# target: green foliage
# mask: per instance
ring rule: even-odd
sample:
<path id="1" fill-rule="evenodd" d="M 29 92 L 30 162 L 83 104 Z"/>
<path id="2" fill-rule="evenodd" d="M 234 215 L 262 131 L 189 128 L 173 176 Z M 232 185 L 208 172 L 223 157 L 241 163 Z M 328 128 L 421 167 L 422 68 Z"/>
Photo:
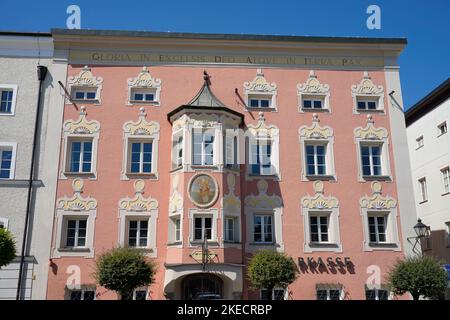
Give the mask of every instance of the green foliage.
<path id="1" fill-rule="evenodd" d="M 292 258 L 285 255 L 285 254 L 270 250 L 259 250 L 252 258 L 248 266 L 248 270 L 247 274 L 251 282 L 255 288 L 267 288 L 271 292 L 273 288 L 277 286 L 285 288 L 291 283 L 295 281 L 298 272 L 297 267 Z"/>
<path id="2" fill-rule="evenodd" d="M 3 228 L 0 228 L 0 268 L 7 265 L 15 258 L 16 254 L 15 243 L 12 234 L 7 230 Z"/>
<path id="3" fill-rule="evenodd" d="M 421 257 L 410 257 L 404 260 L 398 260 L 389 274 L 388 282 L 394 294 L 401 295 L 408 292 L 412 295 L 414 300 L 418 300 L 421 295 L 425 298 L 436 299 L 441 297 L 446 291 L 448 282 L 447 279 L 447 273 L 439 262 L 437 262 L 434 258 L 427 256 Z"/>
<path id="4" fill-rule="evenodd" d="M 153 282 L 153 277 L 156 271 L 156 265 L 151 261 L 147 260 L 143 251 L 129 248 L 116 248 L 102 254 L 96 261 L 96 268 L 94 276 L 98 284 L 110 290 L 117 291 L 120 295 L 122 300 L 128 300 L 132 299 L 133 290 L 139 287 L 149 285 Z"/>

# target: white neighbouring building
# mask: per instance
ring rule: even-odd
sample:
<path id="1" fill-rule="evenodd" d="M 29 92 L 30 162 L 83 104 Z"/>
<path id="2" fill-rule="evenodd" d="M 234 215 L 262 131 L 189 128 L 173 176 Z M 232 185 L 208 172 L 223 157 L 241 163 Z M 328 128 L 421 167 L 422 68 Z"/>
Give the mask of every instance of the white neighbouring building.
<path id="1" fill-rule="evenodd" d="M 450 264 L 450 140 L 450 134 L 447 129 L 450 124 L 450 77 L 448 79 L 408 110 L 405 115 L 414 189 L 414 197 L 416 205 L 418 218 L 425 224 L 430 227 L 431 235 L 423 242 L 421 247 L 424 254 L 435 256 L 446 263 L 447 268 Z M 449 292 L 446 298 L 450 298 Z"/>
<path id="2" fill-rule="evenodd" d="M 50 34 L 44 33 L 0 32 L 0 161 L 1 165 L 0 178 L 0 227 L 8 229 L 13 235 L 16 242 L 17 256 L 13 262 L 0 270 L 0 299 L 16 299 L 18 280 L 24 235 L 30 173 L 37 106 L 40 83 L 37 73 L 38 65 L 47 67 L 48 71 L 41 90 L 41 104 L 36 143 L 35 173 L 32 185 L 31 200 L 26 246 L 24 252 L 23 277 L 19 299 L 45 299 L 49 259 L 49 246 L 53 221 L 53 210 L 55 198 L 59 140 L 61 135 L 59 124 L 62 120 L 62 106 L 63 98 L 57 80 L 65 77 L 67 64 L 53 63 L 53 40 Z"/>

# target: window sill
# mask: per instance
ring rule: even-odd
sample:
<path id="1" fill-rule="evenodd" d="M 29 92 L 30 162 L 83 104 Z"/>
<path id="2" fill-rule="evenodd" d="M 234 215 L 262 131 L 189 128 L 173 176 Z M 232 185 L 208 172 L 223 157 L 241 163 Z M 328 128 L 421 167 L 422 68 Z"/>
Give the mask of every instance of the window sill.
<path id="1" fill-rule="evenodd" d="M 313 181 L 316 180 L 328 181 L 331 180 L 336 180 L 334 175 L 306 175 L 305 177 L 309 180 Z"/>
<path id="2" fill-rule="evenodd" d="M 154 252 L 153 248 L 145 247 L 136 247 L 126 246 L 126 248 L 134 250 L 142 251 L 146 253 L 150 253 Z"/>
<path id="3" fill-rule="evenodd" d="M 64 253 L 71 252 L 78 252 L 82 253 L 89 252 L 92 250 L 89 248 L 58 248 L 58 251 L 61 252 L 66 252 Z"/>
<path id="4" fill-rule="evenodd" d="M 277 109 L 273 107 L 251 107 L 247 106 L 246 109 L 251 112 L 252 111 L 263 111 L 272 112 L 277 111 Z"/>
<path id="5" fill-rule="evenodd" d="M 217 167 L 216 165 L 191 165 L 191 168 L 194 169 L 202 170 L 205 169 L 209 169 L 213 170 L 218 168 Z"/>
<path id="6" fill-rule="evenodd" d="M 243 243 L 239 241 L 230 241 L 224 240 L 224 244 L 231 245 L 238 245 Z"/>
<path id="7" fill-rule="evenodd" d="M 424 200 L 420 202 L 419 203 L 419 204 L 423 204 L 428 202 L 428 200 Z"/>
<path id="8" fill-rule="evenodd" d="M 374 248 L 383 248 L 390 249 L 399 247 L 394 243 L 379 243 L 369 242 L 369 247 Z"/>
<path id="9" fill-rule="evenodd" d="M 375 181 L 373 180 L 382 181 L 391 181 L 391 177 L 389 176 L 384 175 L 376 176 L 369 176 L 363 175 L 362 178 L 367 181 Z"/>
<path id="10" fill-rule="evenodd" d="M 267 178 L 272 179 L 270 178 L 275 179 L 277 179 L 279 175 L 273 174 L 268 175 L 260 174 L 249 173 L 249 176 L 252 177 Z"/>
<path id="11" fill-rule="evenodd" d="M 182 241 L 175 241 L 173 242 L 169 242 L 165 245 L 170 246 L 175 246 L 182 245 Z"/>
<path id="12" fill-rule="evenodd" d="M 127 172 L 126 174 L 128 178 L 136 179 L 141 178 L 154 179 L 158 178 L 157 177 L 156 173 L 133 173 Z"/>
<path id="13" fill-rule="evenodd" d="M 130 100 L 129 103 L 131 105 L 150 105 L 159 106 L 160 104 L 160 102 L 158 101 L 142 101 L 134 100 Z"/>
<path id="14" fill-rule="evenodd" d="M 417 146 L 415 150 L 418 150 L 424 147 L 424 145 L 418 147 Z"/>
<path id="15" fill-rule="evenodd" d="M 202 240 L 191 240 L 190 243 L 192 245 L 203 245 L 204 243 L 204 241 Z M 208 240 L 207 243 L 209 245 L 217 246 L 220 244 L 215 240 Z"/>
<path id="16" fill-rule="evenodd" d="M 183 166 L 182 165 L 171 169 L 169 172 L 171 173 L 176 172 L 183 169 Z"/>
<path id="17" fill-rule="evenodd" d="M 300 108 L 302 110 L 300 111 L 307 112 L 313 112 L 313 113 L 317 112 L 322 113 L 326 113 L 330 112 L 330 109 L 328 108 L 302 108 L 304 107 Z"/>
<path id="18" fill-rule="evenodd" d="M 71 102 L 87 104 L 98 104 L 101 102 L 97 99 L 75 99 L 74 98 L 70 99 Z"/>
<path id="19" fill-rule="evenodd" d="M 448 133 L 446 132 L 444 133 L 442 133 L 437 136 L 437 138 L 439 138 L 444 135 Z"/>
<path id="20" fill-rule="evenodd" d="M 16 115 L 13 113 L 0 113 L 0 116 L 4 116 L 9 117 Z"/>
<path id="21" fill-rule="evenodd" d="M 93 177 L 96 175 L 92 172 L 64 172 L 63 174 L 67 176 L 76 176 Z"/>
<path id="22" fill-rule="evenodd" d="M 450 195 L 450 190 L 449 192 L 444 193 L 440 196 L 445 196 Z"/>
<path id="23" fill-rule="evenodd" d="M 356 109 L 358 108 L 355 109 L 357 113 L 364 113 L 362 114 L 369 113 L 373 113 L 377 114 L 384 113 L 384 110 L 382 109 L 369 109 L 371 110 L 363 109 Z"/>
<path id="24" fill-rule="evenodd" d="M 277 244 L 273 242 L 253 242 L 251 243 L 250 244 L 250 245 L 259 246 L 273 246 Z"/>
<path id="25" fill-rule="evenodd" d="M 329 242 L 310 242 L 309 245 L 312 248 L 338 248 L 339 246 L 338 244 Z"/>

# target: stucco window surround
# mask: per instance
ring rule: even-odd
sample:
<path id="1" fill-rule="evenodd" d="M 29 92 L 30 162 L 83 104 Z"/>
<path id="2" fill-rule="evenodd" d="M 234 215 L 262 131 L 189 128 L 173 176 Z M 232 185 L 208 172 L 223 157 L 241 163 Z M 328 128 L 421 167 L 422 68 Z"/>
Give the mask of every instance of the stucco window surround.
<path id="1" fill-rule="evenodd" d="M 0 178 L 0 183 L 2 179 L 3 180 L 14 180 L 15 178 L 16 159 L 17 157 L 17 143 L 15 142 L 0 142 L 0 166 L 2 163 L 3 159 L 5 156 L 3 153 L 4 151 L 11 152 L 11 160 L 9 170 L 9 177 L 7 178 Z"/>
<path id="2" fill-rule="evenodd" d="M 334 138 L 333 129 L 327 126 L 323 127 L 319 125 L 320 120 L 317 113 L 314 113 L 312 126 L 303 126 L 299 128 L 299 139 L 301 150 L 300 154 L 302 155 L 301 176 L 301 181 L 316 180 L 337 180 L 335 169 L 334 152 Z M 307 168 L 306 145 L 320 145 L 325 147 L 325 174 L 316 174 L 312 175 L 308 174 Z"/>
<path id="3" fill-rule="evenodd" d="M 246 234 L 247 234 L 245 246 L 247 252 L 253 252 L 259 249 L 272 249 L 280 252 L 284 251 L 282 215 L 283 215 L 283 206 L 281 197 L 274 194 L 268 196 L 268 182 L 265 180 L 259 180 L 257 183 L 258 194 L 245 197 L 245 204 L 244 211 L 245 209 L 246 228 L 247 226 Z M 273 243 L 254 243 L 254 215 L 267 215 L 272 216 L 272 235 Z"/>
<path id="4" fill-rule="evenodd" d="M 119 203 L 119 246 L 128 247 L 129 223 L 130 220 L 148 221 L 147 238 L 147 247 L 136 247 L 136 248 L 145 250 L 146 254 L 150 257 L 157 257 L 157 251 L 156 241 L 157 237 L 157 222 L 159 211 L 158 201 L 150 197 L 146 199 L 143 195 L 145 187 L 145 184 L 144 180 L 136 180 L 134 186 L 135 196 L 132 198 L 127 197 L 120 200 Z"/>
<path id="5" fill-rule="evenodd" d="M 172 132 L 172 157 L 171 155 L 172 163 L 172 170 L 176 170 L 182 168 L 185 162 L 184 160 L 186 147 L 185 149 L 185 132 L 184 128 L 177 128 L 177 130 Z"/>
<path id="6" fill-rule="evenodd" d="M 144 66 L 141 72 L 134 78 L 129 78 L 127 82 L 127 98 L 126 105 L 132 106 L 133 105 L 143 105 L 143 104 L 159 106 L 160 104 L 161 80 L 157 78 L 153 78 L 150 74 L 149 70 Z M 142 101 L 133 99 L 133 94 L 136 92 L 153 94 L 154 97 L 153 100 L 144 100 Z"/>
<path id="7" fill-rule="evenodd" d="M 241 202 L 240 197 L 236 196 L 235 192 L 236 186 L 236 177 L 238 176 L 233 173 L 228 173 L 226 178 L 228 189 L 228 193 L 222 197 L 222 214 L 221 218 L 222 222 L 222 237 L 219 238 L 221 246 L 228 247 L 241 247 L 242 236 L 241 231 Z M 233 219 L 234 223 L 234 233 L 233 231 L 234 239 L 231 241 L 227 240 L 226 237 L 227 225 L 226 227 L 227 219 Z"/>
<path id="8" fill-rule="evenodd" d="M 367 114 L 367 124 L 365 128 L 359 127 L 355 128 L 354 131 L 357 159 L 358 169 L 358 181 L 363 182 L 373 180 L 392 181 L 393 179 L 390 167 L 390 163 L 388 131 L 382 127 L 376 128 L 374 125 L 374 121 L 371 114 Z M 381 152 L 380 154 L 381 174 L 377 175 L 363 175 L 363 166 L 361 148 L 363 147 L 379 147 Z"/>
<path id="9" fill-rule="evenodd" d="M 218 231 L 218 218 L 219 216 L 218 209 L 212 208 L 208 209 L 189 209 L 188 218 L 189 216 L 189 239 L 190 247 L 197 247 L 203 244 L 203 240 L 195 240 L 194 236 L 195 230 L 195 218 L 211 218 L 212 220 L 211 229 L 212 227 L 211 234 L 211 239 L 207 240 L 208 244 L 214 246 L 219 246 Z"/>
<path id="10" fill-rule="evenodd" d="M 281 177 L 279 155 L 279 144 L 280 146 L 279 128 L 274 125 L 266 125 L 264 114 L 259 111 L 259 119 L 257 125 L 248 125 L 245 133 L 246 153 L 246 157 L 247 161 L 246 166 L 246 179 L 247 181 L 263 179 L 270 179 L 280 181 Z M 270 174 L 261 173 L 257 174 L 252 173 L 252 162 L 253 162 L 251 154 L 252 147 L 259 142 L 257 141 L 261 141 L 265 144 L 270 144 L 271 147 L 270 162 L 271 167 Z"/>
<path id="11" fill-rule="evenodd" d="M 183 208 L 183 198 L 180 193 L 178 189 L 179 181 L 179 175 L 175 173 L 172 176 L 172 187 L 171 194 L 169 200 L 169 213 L 168 236 L 168 245 L 172 245 L 177 246 L 181 248 L 183 244 Z M 179 228 L 180 238 L 178 241 L 176 238 L 176 233 L 177 229 L 176 220 L 179 220 Z"/>
<path id="12" fill-rule="evenodd" d="M 67 83 L 71 98 L 72 101 L 79 101 L 85 103 L 92 103 L 97 105 L 101 105 L 101 94 L 103 83 L 103 78 L 94 76 L 91 70 L 88 66 L 84 66 L 83 68 L 77 76 L 70 76 Z M 95 98 L 87 100 L 83 99 L 77 99 L 74 94 L 78 91 L 87 91 L 95 91 Z M 66 101 L 66 103 L 70 103 L 70 101 Z"/>
<path id="13" fill-rule="evenodd" d="M 257 69 L 256 76 L 252 81 L 244 83 L 244 96 L 246 104 L 248 110 L 272 111 L 273 112 L 278 110 L 277 99 L 277 84 L 268 82 L 264 76 L 264 74 L 261 69 Z M 257 106 L 251 107 L 251 99 L 258 100 L 269 100 L 269 106 L 261 106 L 261 103 Z"/>
<path id="14" fill-rule="evenodd" d="M 89 197 L 85 198 L 80 195 L 83 193 L 84 183 L 82 179 L 73 179 L 72 186 L 74 194 L 71 198 L 64 197 L 57 200 L 56 209 L 56 242 L 53 251 L 52 257 L 57 258 L 65 256 L 76 256 L 88 258 L 94 258 L 94 247 L 93 243 L 94 239 L 95 221 L 97 213 L 97 203 L 96 199 Z M 87 221 L 86 226 L 86 237 L 85 246 L 82 248 L 66 248 L 67 232 L 67 221 L 70 219 L 83 219 Z"/>
<path id="15" fill-rule="evenodd" d="M 97 178 L 97 157 L 98 145 L 100 130 L 100 122 L 93 120 L 89 121 L 85 118 L 87 114 L 85 106 L 81 106 L 79 119 L 75 121 L 73 120 L 68 120 L 64 122 L 63 129 L 63 141 L 64 147 L 62 169 L 60 173 L 60 179 L 65 179 L 72 177 L 82 176 L 94 180 Z M 70 168 L 71 164 L 71 144 L 75 141 L 87 141 L 92 142 L 91 172 L 71 172 Z"/>
<path id="16" fill-rule="evenodd" d="M 0 227 L 6 229 L 8 229 L 9 221 L 9 219 L 8 218 L 0 217 Z"/>
<path id="17" fill-rule="evenodd" d="M 11 105 L 10 106 L 10 111 L 8 112 L 0 112 L 0 116 L 14 116 L 16 107 L 18 89 L 18 85 L 14 84 L 0 84 L 0 98 L 3 103 L 2 95 L 3 91 L 12 91 L 12 97 L 10 101 Z M 8 101 L 9 103 L 9 98 Z"/>
<path id="18" fill-rule="evenodd" d="M 440 169 L 442 185 L 442 191 L 443 189 L 442 196 L 445 196 L 450 195 L 450 167 L 448 164 Z"/>
<path id="19" fill-rule="evenodd" d="M 131 121 L 127 122 L 123 125 L 123 156 L 122 165 L 121 180 L 128 180 L 138 178 L 158 179 L 158 158 L 160 130 L 160 126 L 158 122 L 152 121 L 148 122 L 146 119 L 146 113 L 144 107 L 141 107 L 139 113 L 139 118 L 136 122 Z M 152 143 L 151 172 L 145 172 L 135 173 L 131 172 L 131 153 L 132 143 Z"/>
<path id="20" fill-rule="evenodd" d="M 372 192 L 372 196 L 365 196 L 360 199 L 360 206 L 364 237 L 363 244 L 363 251 L 369 251 L 382 250 L 401 251 L 401 246 L 399 238 L 397 204 L 396 200 L 389 196 L 385 197 L 382 196 L 382 184 L 376 180 L 371 183 Z M 375 243 L 370 241 L 369 222 L 369 217 L 380 217 L 385 216 L 386 227 L 385 232 L 386 236 L 386 240 L 382 242 L 377 242 Z"/>
<path id="21" fill-rule="evenodd" d="M 316 195 L 312 196 L 308 195 L 301 200 L 301 213 L 303 218 L 304 252 L 342 252 L 343 250 L 340 236 L 339 215 L 339 201 L 334 197 L 330 196 L 328 197 L 324 196 L 324 185 L 322 181 L 316 181 L 312 184 Z M 311 232 L 310 217 L 323 217 L 328 217 L 328 242 L 313 242 L 311 238 Z"/>
<path id="22" fill-rule="evenodd" d="M 298 105 L 298 109 L 300 113 L 307 112 L 331 112 L 330 103 L 330 86 L 327 84 L 322 84 L 317 78 L 315 73 L 312 69 L 309 74 L 309 78 L 303 83 L 297 84 Z M 311 108 L 304 108 L 304 100 L 310 100 L 321 101 L 321 108 L 315 108 L 312 104 Z"/>
<path id="23" fill-rule="evenodd" d="M 353 102 L 353 114 L 368 113 L 385 113 L 384 104 L 384 88 L 380 85 L 375 85 L 372 80 L 367 71 L 366 70 L 363 74 L 362 80 L 359 84 L 351 86 L 351 90 Z M 358 109 L 358 102 L 375 102 L 377 108 L 373 109 Z"/>

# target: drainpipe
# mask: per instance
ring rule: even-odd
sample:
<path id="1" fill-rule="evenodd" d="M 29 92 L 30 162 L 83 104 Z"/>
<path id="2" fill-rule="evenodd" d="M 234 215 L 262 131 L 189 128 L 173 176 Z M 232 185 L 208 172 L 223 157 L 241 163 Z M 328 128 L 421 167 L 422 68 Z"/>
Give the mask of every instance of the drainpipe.
<path id="1" fill-rule="evenodd" d="M 40 112 L 43 83 L 46 77 L 48 69 L 44 66 L 38 65 L 37 68 L 37 72 L 39 83 L 39 88 L 34 129 L 33 144 L 30 171 L 28 183 L 28 188 L 27 203 L 25 220 L 21 254 L 19 273 L 17 291 L 16 296 L 16 300 L 21 300 L 21 289 L 23 281 L 23 270 L 25 257 L 25 253 L 27 241 L 29 219 L 30 215 L 32 198 L 32 185 L 35 173 L 35 167 L 37 140 L 38 131 L 39 127 L 38 125 Z"/>

